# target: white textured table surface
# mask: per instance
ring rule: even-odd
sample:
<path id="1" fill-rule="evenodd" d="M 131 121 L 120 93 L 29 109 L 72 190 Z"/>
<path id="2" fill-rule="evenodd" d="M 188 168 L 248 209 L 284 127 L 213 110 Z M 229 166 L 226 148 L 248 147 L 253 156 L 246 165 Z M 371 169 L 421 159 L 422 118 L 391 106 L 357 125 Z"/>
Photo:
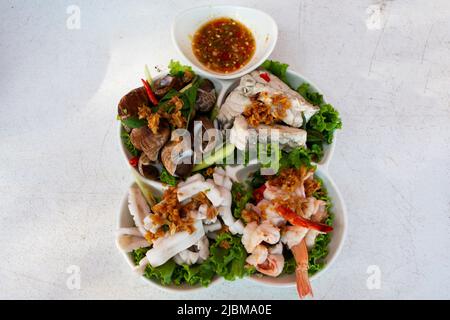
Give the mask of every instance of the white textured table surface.
<path id="1" fill-rule="evenodd" d="M 144 64 L 165 66 L 170 58 L 178 58 L 170 39 L 170 23 L 177 12 L 191 6 L 188 1 L 54 1 L 42 5 L 42 1 L 2 1 L 0 5 L 0 269 L 0 298 L 94 298 L 155 299 L 206 298 L 295 299 L 295 289 L 273 289 L 246 282 L 225 283 L 197 293 L 171 294 L 150 287 L 132 273 L 114 246 L 114 233 L 118 205 L 132 180 L 118 148 L 115 115 L 118 99 L 129 90 L 138 86 Z M 340 110 L 344 123 L 330 170 L 346 201 L 349 217 L 348 237 L 341 255 L 331 270 L 313 283 L 316 298 L 338 299 L 385 298 L 450 298 L 450 1 L 440 1 L 283 1 L 241 0 L 229 3 L 258 7 L 271 14 L 279 24 L 280 37 L 272 58 L 284 61 L 319 85 L 329 100 Z M 73 3 L 81 9 L 81 29 L 67 29 L 67 7 Z M 70 265 L 80 266 L 81 284 L 80 290 L 70 290 L 66 285 Z M 368 290 L 368 266 L 377 265 L 381 272 L 381 288 Z M 195 5 L 223 3 L 223 1 L 196 1 Z"/>

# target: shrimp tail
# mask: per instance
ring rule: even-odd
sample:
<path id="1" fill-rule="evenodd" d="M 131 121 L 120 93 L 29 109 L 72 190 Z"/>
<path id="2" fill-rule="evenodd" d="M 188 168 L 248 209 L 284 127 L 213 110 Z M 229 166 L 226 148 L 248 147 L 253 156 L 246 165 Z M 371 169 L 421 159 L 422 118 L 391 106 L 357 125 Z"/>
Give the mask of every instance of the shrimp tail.
<path id="1" fill-rule="evenodd" d="M 296 271 L 295 270 L 296 275 L 296 279 L 298 295 L 302 299 L 309 295 L 313 296 L 313 294 L 309 279 L 308 270 L 308 253 L 306 243 L 304 239 L 299 243 L 291 248 L 292 251 L 297 264 Z"/>
<path id="2" fill-rule="evenodd" d="M 297 291 L 300 298 L 301 299 L 302 299 L 309 295 L 313 296 L 313 294 L 311 286 L 309 280 L 308 272 L 300 269 L 301 268 L 297 268 L 296 271 L 296 275 Z"/>

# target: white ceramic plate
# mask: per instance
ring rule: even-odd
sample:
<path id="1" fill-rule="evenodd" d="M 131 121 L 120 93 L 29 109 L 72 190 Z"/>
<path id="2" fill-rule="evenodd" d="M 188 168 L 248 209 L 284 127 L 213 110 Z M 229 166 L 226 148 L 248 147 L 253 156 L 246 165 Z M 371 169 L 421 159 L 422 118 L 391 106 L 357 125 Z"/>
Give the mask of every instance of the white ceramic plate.
<path id="1" fill-rule="evenodd" d="M 234 79 L 252 71 L 260 65 L 269 57 L 275 46 L 278 35 L 278 30 L 276 22 L 268 14 L 256 9 L 237 6 L 205 6 L 187 10 L 183 12 L 176 17 L 172 26 L 172 39 L 176 48 L 186 61 L 189 64 L 200 70 L 206 75 L 220 79 Z M 201 64 L 195 56 L 192 50 L 192 39 L 194 34 L 203 24 L 212 19 L 221 17 L 230 17 L 242 23 L 252 31 L 255 38 L 256 46 L 255 52 L 251 60 L 239 70 L 226 74 L 213 71 L 208 69 Z"/>

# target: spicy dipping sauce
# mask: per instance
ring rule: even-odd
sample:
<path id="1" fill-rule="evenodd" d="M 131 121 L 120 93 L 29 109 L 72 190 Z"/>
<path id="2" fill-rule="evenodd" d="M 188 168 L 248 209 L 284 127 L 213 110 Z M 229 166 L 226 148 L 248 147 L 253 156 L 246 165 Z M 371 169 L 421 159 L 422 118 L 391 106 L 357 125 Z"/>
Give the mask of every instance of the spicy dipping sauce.
<path id="1" fill-rule="evenodd" d="M 227 17 L 224 17 L 211 20 L 203 25 L 194 35 L 192 43 L 192 48 L 195 55 L 202 64 L 210 70 L 222 73 L 229 73 L 238 70 L 250 61 L 255 51 L 255 40 L 251 31 L 243 24 L 233 19 Z"/>

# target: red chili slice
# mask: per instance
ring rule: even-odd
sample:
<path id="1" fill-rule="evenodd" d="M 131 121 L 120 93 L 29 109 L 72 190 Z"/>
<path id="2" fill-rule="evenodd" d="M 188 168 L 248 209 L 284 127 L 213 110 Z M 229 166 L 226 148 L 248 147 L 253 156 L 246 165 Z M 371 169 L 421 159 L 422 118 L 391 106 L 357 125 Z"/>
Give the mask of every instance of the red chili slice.
<path id="1" fill-rule="evenodd" d="M 136 167 L 138 165 L 139 159 L 138 157 L 134 157 L 130 159 L 129 160 L 129 164 L 134 167 Z"/>
<path id="2" fill-rule="evenodd" d="M 285 219 L 293 225 L 299 226 L 316 230 L 322 232 L 329 232 L 333 230 L 333 228 L 332 227 L 325 224 L 314 222 L 310 220 L 304 218 L 300 216 L 294 211 L 289 208 L 280 205 L 276 207 L 277 212 Z"/>
<path id="3" fill-rule="evenodd" d="M 262 73 L 261 72 L 260 77 L 266 81 L 266 82 L 270 82 L 271 81 L 270 77 L 268 73 Z"/>
<path id="4" fill-rule="evenodd" d="M 253 197 L 257 203 L 263 199 L 264 199 L 264 192 L 266 188 L 266 185 L 264 184 L 259 187 L 260 188 L 255 189 L 253 193 Z"/>
<path id="5" fill-rule="evenodd" d="M 151 88 L 149 84 L 146 80 L 142 79 L 141 78 L 142 83 L 143 83 L 146 90 L 148 96 L 151 102 L 156 106 L 158 103 L 158 101 Z"/>

